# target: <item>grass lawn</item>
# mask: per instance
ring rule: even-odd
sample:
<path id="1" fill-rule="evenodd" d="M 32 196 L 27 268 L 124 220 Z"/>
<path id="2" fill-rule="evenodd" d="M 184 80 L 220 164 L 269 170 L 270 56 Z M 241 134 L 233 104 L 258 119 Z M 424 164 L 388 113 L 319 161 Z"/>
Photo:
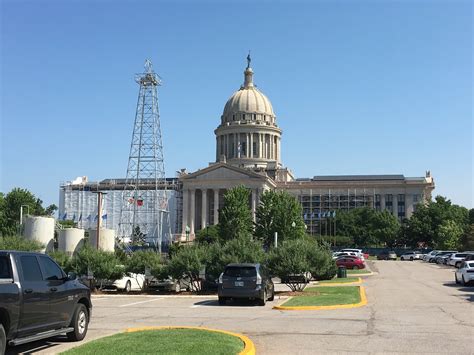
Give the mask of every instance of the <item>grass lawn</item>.
<path id="1" fill-rule="evenodd" d="M 363 274 L 370 273 L 371 271 L 367 269 L 359 269 L 355 270 L 351 269 L 347 269 L 347 274 Z"/>
<path id="2" fill-rule="evenodd" d="M 320 285 L 338 283 L 348 283 L 360 281 L 358 277 L 348 277 L 346 278 L 337 278 L 329 280 L 319 281 L 319 283 Z"/>
<path id="3" fill-rule="evenodd" d="M 359 286 L 327 286 L 329 287 L 320 286 L 316 287 L 312 287 L 306 288 L 301 296 L 296 296 L 287 301 L 281 306 L 289 306 L 293 307 L 298 306 L 326 306 L 347 304 L 351 304 L 360 302 Z"/>
<path id="4" fill-rule="evenodd" d="M 74 354 L 92 354 L 96 355 L 103 354 L 172 354 L 220 354 L 224 355 L 240 353 L 244 348 L 244 344 L 241 339 L 227 334 L 203 330 L 191 329 L 165 329 L 161 330 L 150 330 L 127 333 L 122 333 L 96 340 L 90 342 L 62 353 L 67 355 Z"/>

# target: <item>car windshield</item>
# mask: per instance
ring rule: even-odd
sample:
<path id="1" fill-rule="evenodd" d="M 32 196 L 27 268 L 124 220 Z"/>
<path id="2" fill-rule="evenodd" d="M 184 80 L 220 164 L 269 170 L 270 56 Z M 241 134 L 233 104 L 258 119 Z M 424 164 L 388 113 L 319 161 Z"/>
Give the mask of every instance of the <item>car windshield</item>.
<path id="1" fill-rule="evenodd" d="M 225 270 L 224 274 L 225 276 L 236 277 L 255 277 L 256 275 L 256 268 L 254 267 L 249 266 L 249 267 L 240 266 L 238 267 L 227 267 Z"/>

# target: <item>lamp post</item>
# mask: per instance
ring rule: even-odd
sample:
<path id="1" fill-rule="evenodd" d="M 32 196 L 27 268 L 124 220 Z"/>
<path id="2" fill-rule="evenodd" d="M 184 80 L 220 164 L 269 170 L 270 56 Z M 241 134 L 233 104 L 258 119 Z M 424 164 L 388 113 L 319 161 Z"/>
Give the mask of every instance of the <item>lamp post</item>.
<path id="1" fill-rule="evenodd" d="M 27 209 L 27 215 L 31 214 L 29 212 L 29 205 L 21 205 L 20 208 L 20 226 L 22 225 L 23 221 L 23 207 L 26 207 Z"/>

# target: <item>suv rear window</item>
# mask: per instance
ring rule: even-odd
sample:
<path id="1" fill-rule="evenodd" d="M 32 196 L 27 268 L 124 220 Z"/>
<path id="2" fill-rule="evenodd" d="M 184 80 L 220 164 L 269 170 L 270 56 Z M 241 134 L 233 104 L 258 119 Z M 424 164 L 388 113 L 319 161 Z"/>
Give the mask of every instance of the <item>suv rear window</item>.
<path id="1" fill-rule="evenodd" d="M 225 276 L 236 277 L 254 277 L 257 275 L 255 267 L 227 267 L 225 270 L 224 274 Z"/>
<path id="2" fill-rule="evenodd" d="M 9 258 L 8 260 L 7 256 L 0 256 L 0 279 L 8 279 L 12 278 L 10 267 Z"/>

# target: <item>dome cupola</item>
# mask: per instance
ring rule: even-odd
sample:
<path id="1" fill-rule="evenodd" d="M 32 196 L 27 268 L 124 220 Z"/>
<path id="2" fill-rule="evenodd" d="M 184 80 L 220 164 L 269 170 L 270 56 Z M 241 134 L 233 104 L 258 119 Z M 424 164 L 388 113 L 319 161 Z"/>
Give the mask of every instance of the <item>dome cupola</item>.
<path id="1" fill-rule="evenodd" d="M 244 83 L 226 102 L 219 127 L 215 131 L 217 141 L 216 160 L 224 156 L 228 162 L 242 167 L 265 168 L 269 165 L 280 166 L 280 144 L 281 130 L 277 125 L 271 102 L 255 85 L 253 79 L 254 73 L 250 65 L 251 60 L 250 53 L 247 57 L 247 66 L 244 71 Z"/>

